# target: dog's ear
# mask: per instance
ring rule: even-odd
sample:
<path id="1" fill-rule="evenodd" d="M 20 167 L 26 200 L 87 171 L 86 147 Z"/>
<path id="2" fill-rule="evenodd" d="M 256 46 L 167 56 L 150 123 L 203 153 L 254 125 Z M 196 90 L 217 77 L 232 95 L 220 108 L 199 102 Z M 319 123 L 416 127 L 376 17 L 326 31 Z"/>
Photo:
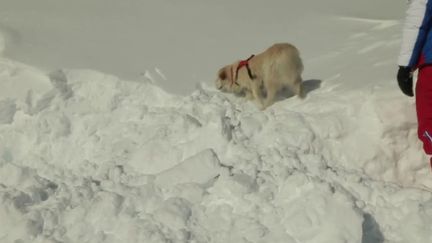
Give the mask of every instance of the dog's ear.
<path id="1" fill-rule="evenodd" d="M 219 70 L 218 75 L 219 79 L 221 80 L 225 80 L 227 79 L 227 75 L 226 70 L 227 69 L 223 68 Z"/>

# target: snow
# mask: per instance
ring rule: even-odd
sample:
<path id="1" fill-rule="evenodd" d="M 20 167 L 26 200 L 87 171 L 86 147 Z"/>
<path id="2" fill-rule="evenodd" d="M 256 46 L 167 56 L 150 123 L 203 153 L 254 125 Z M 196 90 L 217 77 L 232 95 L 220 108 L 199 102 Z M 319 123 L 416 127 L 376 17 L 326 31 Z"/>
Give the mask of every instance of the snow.
<path id="1" fill-rule="evenodd" d="M 431 242 L 432 215 L 432 178 L 428 161 L 417 138 L 414 100 L 406 97 L 398 90 L 395 79 L 396 63 L 405 8 L 404 1 L 354 1 L 328 0 L 317 3 L 310 1 L 247 1 L 230 1 L 209 2 L 135 1 L 124 3 L 108 0 L 62 2 L 47 0 L 32 2 L 4 0 L 0 15 L 0 242 L 271 242 L 344 243 Z M 214 90 L 213 81 L 219 66 L 255 53 L 280 40 L 292 42 L 300 48 L 305 65 L 306 99 L 290 98 L 281 100 L 262 112 L 252 102 Z"/>

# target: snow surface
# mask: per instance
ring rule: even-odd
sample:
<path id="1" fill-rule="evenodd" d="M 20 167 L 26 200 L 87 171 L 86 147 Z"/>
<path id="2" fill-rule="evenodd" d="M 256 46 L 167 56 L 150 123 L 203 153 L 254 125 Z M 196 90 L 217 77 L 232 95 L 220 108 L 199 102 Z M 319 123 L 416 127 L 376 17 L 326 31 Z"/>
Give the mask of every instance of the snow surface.
<path id="1" fill-rule="evenodd" d="M 0 14 L 0 129 L 0 242 L 232 242 L 337 243 L 432 242 L 432 177 L 428 162 L 417 139 L 414 101 L 399 92 L 394 79 L 405 1 L 375 0 L 356 1 L 328 0 L 317 3 L 310 1 L 229 1 L 207 2 L 190 0 L 180 3 L 172 1 L 131 1 L 127 4 L 114 1 L 75 1 L 42 1 L 2 0 Z M 268 43 L 289 40 L 300 48 L 305 64 L 305 86 L 308 93 L 306 100 L 294 98 L 284 99 L 262 112 L 253 103 L 215 90 L 211 83 L 219 66 L 264 49 Z M 132 35 L 140 28 L 160 35 Z M 144 72 L 144 78 L 129 82 L 134 72 Z M 176 32 L 165 31 L 168 24 Z M 178 92 L 166 92 L 161 86 Z M 70 45 L 65 51 L 61 43 Z M 156 65 L 153 70 L 145 65 Z"/>

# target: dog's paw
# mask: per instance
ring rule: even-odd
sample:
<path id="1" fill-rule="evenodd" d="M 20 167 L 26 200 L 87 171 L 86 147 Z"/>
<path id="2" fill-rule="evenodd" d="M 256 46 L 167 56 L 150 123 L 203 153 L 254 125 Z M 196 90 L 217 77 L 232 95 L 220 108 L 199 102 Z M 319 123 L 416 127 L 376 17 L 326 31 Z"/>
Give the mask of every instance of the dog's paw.
<path id="1" fill-rule="evenodd" d="M 268 106 L 268 105 L 261 103 L 259 103 L 258 106 L 259 110 L 264 111 Z"/>

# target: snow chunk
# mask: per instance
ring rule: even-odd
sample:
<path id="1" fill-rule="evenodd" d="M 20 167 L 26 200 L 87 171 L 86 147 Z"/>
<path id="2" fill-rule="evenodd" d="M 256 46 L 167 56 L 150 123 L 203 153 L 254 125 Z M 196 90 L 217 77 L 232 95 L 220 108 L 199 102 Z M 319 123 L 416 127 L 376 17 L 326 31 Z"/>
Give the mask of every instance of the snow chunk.
<path id="1" fill-rule="evenodd" d="M 276 205 L 284 209 L 284 215 L 282 215 L 282 223 L 289 233 L 300 242 L 331 242 L 335 243 L 356 242 L 361 243 L 363 215 L 356 209 L 353 201 L 343 193 L 339 191 L 334 186 L 314 182 L 314 180 L 302 174 L 290 176 L 290 178 L 282 185 L 280 193 L 276 199 Z"/>
<path id="2" fill-rule="evenodd" d="M 53 85 L 62 95 L 65 99 L 70 98 L 73 94 L 72 90 L 71 89 L 68 85 L 67 83 L 68 81 L 65 72 L 62 70 L 57 70 L 55 71 L 50 73 L 49 76 L 50 79 Z"/>
<path id="3" fill-rule="evenodd" d="M 119 212 L 123 201 L 123 199 L 121 196 L 111 193 L 105 192 L 101 192 L 97 194 L 92 203 L 92 206 L 89 208 L 87 217 L 90 223 L 95 229 L 102 230 L 111 230 L 115 224 L 115 219 Z"/>
<path id="4" fill-rule="evenodd" d="M 155 181 L 156 184 L 161 187 L 169 187 L 177 184 L 188 183 L 197 183 L 201 184 L 205 183 L 214 178 L 219 174 L 220 170 L 220 162 L 215 152 L 210 149 L 208 149 L 188 158 L 179 164 L 172 168 L 162 172 L 157 175 Z"/>
<path id="5" fill-rule="evenodd" d="M 155 219 L 156 219 L 165 225 L 174 230 L 185 229 L 187 226 L 187 221 L 191 215 L 191 211 L 189 206 L 187 202 L 183 199 L 179 198 L 171 198 L 166 200 L 162 205 L 154 214 Z"/>
<path id="6" fill-rule="evenodd" d="M 1 166 L 0 167 L 0 184 L 2 184 L 8 186 L 16 186 L 20 184 L 26 179 L 22 169 L 17 166 L 10 163 L 6 163 L 5 165 Z"/>
<path id="7" fill-rule="evenodd" d="M 17 109 L 17 107 L 15 103 L 12 99 L 3 99 L 5 100 L 0 100 L 0 124 L 9 124 L 13 122 L 13 119 Z"/>

